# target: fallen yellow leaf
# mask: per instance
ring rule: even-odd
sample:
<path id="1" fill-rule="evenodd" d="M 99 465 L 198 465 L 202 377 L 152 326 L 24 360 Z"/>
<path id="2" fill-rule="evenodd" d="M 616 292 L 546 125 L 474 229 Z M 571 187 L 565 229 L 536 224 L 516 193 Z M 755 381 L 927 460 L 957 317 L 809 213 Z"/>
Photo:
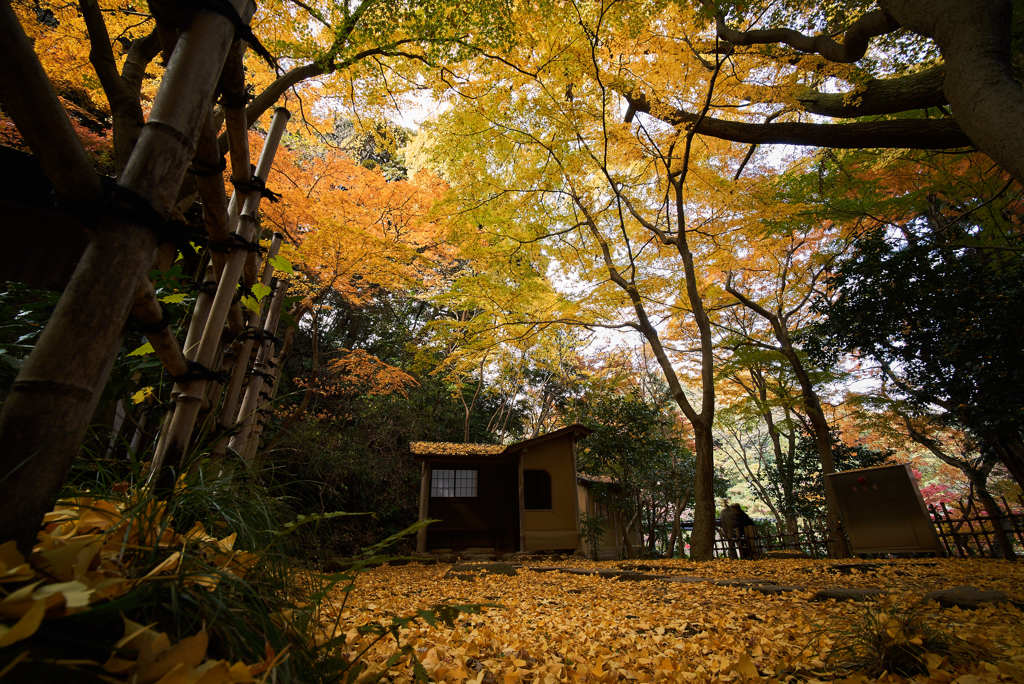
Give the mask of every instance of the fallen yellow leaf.
<path id="1" fill-rule="evenodd" d="M 749 655 L 745 653 L 740 656 L 738 661 L 734 664 L 732 669 L 746 679 L 760 679 L 760 675 L 758 669 Z"/>
<path id="2" fill-rule="evenodd" d="M 137 675 L 137 679 L 140 684 L 146 684 L 162 680 L 165 676 L 179 668 L 192 669 L 204 661 L 208 644 L 208 635 L 204 629 L 192 637 L 188 637 L 158 654 L 156 658 L 150 662 L 144 662 L 140 660 L 140 666 Z"/>
<path id="3" fill-rule="evenodd" d="M 46 608 L 46 601 L 35 601 L 31 607 L 25 613 L 14 625 L 10 626 L 0 624 L 0 648 L 5 647 L 31 636 L 37 631 L 42 621 Z"/>

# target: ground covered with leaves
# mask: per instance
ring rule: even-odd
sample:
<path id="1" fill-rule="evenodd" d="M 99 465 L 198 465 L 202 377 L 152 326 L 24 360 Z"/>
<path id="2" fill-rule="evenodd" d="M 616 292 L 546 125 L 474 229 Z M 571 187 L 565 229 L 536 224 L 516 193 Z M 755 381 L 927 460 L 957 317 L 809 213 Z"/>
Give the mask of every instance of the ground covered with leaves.
<path id="1" fill-rule="evenodd" d="M 872 561 L 783 560 L 691 562 L 646 560 L 643 565 L 578 561 L 527 563 L 509 573 L 465 571 L 466 566 L 412 564 L 374 569 L 360 576 L 344 604 L 339 598 L 333 624 L 347 625 L 346 648 L 356 655 L 373 642 L 363 657 L 383 677 L 405 682 L 425 673 L 437 681 L 510 682 L 605 681 L 866 681 L 975 682 L 1024 681 L 1024 623 L 1021 606 L 1024 565 L 992 560 L 925 559 Z M 410 616 L 439 604 L 480 605 L 479 613 L 461 612 L 448 621 L 414 620 L 396 630 L 407 654 L 395 655 L 395 641 L 356 626 Z M 963 585 L 1004 592 L 1009 600 L 983 603 L 976 609 L 943 606 L 924 597 L 929 592 Z M 679 580 L 618 578 L 529 569 L 541 566 L 569 569 L 622 569 L 675 577 Z M 813 600 L 817 590 L 834 587 L 878 588 L 884 594 L 861 601 Z M 772 583 L 781 590 L 765 593 L 754 588 L 697 581 L 698 577 L 714 580 L 754 579 Z M 417 656 L 423 670 L 410 659 L 410 652 Z"/>

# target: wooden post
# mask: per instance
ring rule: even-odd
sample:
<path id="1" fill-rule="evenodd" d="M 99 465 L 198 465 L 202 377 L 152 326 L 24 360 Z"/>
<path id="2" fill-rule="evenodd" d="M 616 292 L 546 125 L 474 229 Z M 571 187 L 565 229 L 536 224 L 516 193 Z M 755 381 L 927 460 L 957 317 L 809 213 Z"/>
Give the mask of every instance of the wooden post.
<path id="1" fill-rule="evenodd" d="M 421 478 L 419 496 L 418 522 L 422 522 L 428 519 L 429 513 L 430 481 L 431 469 L 426 459 L 421 460 Z M 416 549 L 418 553 L 425 553 L 427 549 L 427 530 L 425 526 L 417 531 Z"/>
<path id="2" fill-rule="evenodd" d="M 109 375 L 122 341 L 122 333 L 139 285 L 152 265 L 158 238 L 151 220 L 124 210 L 101 217 L 73 274 L 34 349 L 22 367 L 0 414 L 0 501 L 0 540 L 14 538 L 23 552 L 31 551 L 42 517 L 56 499 Z M 209 112 L 215 87 L 235 33 L 233 22 L 218 13 L 201 11 L 183 34 L 169 63 L 149 117 L 118 183 L 124 194 L 143 200 L 158 214 L 168 216 L 192 156 L 199 126 Z M 251 0 L 231 0 L 246 22 L 255 9 Z M 10 10 L 4 2 L 0 15 Z"/>
<path id="3" fill-rule="evenodd" d="M 158 445 L 150 470 L 149 482 L 155 484 L 161 494 L 169 494 L 173 487 L 175 472 L 188 446 L 202 403 L 207 380 L 201 378 L 176 383 L 172 393 L 175 400 L 175 408 L 165 436 Z M 224 324 L 234 297 L 247 253 L 236 249 L 228 255 L 193 361 L 206 368 L 210 368 L 221 346 Z M 286 109 L 278 108 L 275 113 L 254 175 L 261 180 L 267 177 L 290 115 Z M 239 240 L 249 242 L 256 233 L 256 213 L 262 196 L 258 189 L 247 193 L 239 217 L 236 233 Z M 175 54 L 182 48 L 179 44 Z"/>
<path id="4" fill-rule="evenodd" d="M 523 459 L 525 455 L 525 450 L 517 455 L 518 505 L 518 524 L 520 536 L 519 545 L 519 551 L 524 553 L 526 535 L 524 525 L 523 515 L 525 510 L 524 485 L 524 480 Z"/>
<path id="5" fill-rule="evenodd" d="M 586 555 L 585 541 L 580 533 L 581 518 L 581 514 L 579 506 L 579 485 L 577 477 L 577 438 L 575 433 L 570 435 L 570 439 L 572 459 L 572 487 L 575 517 L 575 525 L 577 536 L 577 544 L 579 549 Z"/>

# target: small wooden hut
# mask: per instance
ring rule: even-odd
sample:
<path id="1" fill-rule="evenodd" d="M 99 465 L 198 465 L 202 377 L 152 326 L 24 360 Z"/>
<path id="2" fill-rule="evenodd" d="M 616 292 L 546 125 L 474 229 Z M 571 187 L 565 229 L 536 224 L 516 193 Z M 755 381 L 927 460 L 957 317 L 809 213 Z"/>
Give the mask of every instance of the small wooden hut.
<path id="1" fill-rule="evenodd" d="M 574 424 L 546 434 L 510 445 L 471 444 L 439 442 L 413 442 L 410 446 L 412 454 L 421 461 L 421 484 L 419 500 L 419 520 L 439 520 L 418 533 L 417 551 L 477 549 L 497 553 L 521 551 L 575 551 L 581 548 L 579 531 L 580 499 L 577 489 L 575 447 L 577 440 L 591 432 L 582 424 Z"/>

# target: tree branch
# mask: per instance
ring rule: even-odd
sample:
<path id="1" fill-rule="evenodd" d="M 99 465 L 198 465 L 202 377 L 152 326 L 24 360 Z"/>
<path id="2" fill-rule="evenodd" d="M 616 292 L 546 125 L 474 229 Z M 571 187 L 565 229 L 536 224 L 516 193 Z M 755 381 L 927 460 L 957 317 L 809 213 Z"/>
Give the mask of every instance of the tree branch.
<path id="1" fill-rule="evenodd" d="M 947 99 L 943 91 L 945 75 L 945 66 L 940 64 L 924 71 L 897 78 L 883 79 L 871 79 L 844 93 L 824 93 L 807 89 L 795 95 L 804 111 L 829 117 L 848 118 L 898 113 L 910 110 L 947 105 Z"/>
<path id="2" fill-rule="evenodd" d="M 0 2 L 0 62 L 6 66 L 0 72 L 0 102 L 39 161 L 43 171 L 53 184 L 59 198 L 70 205 L 87 205 L 96 201 L 101 192 L 100 181 L 58 98 L 48 77 L 10 4 Z"/>
<path id="3" fill-rule="evenodd" d="M 818 54 L 830 61 L 841 63 L 851 63 L 863 58 L 871 38 L 891 32 L 901 26 L 883 10 L 874 10 L 858 18 L 843 34 L 841 41 L 837 41 L 829 36 L 821 34 L 812 37 L 789 28 L 756 29 L 743 31 L 729 27 L 720 13 L 716 14 L 716 29 L 719 36 L 724 40 L 737 46 L 744 46 L 782 43 L 802 52 Z"/>
<path id="4" fill-rule="evenodd" d="M 938 149 L 971 147 L 972 143 L 952 118 L 934 119 L 908 119 L 832 124 L 819 124 L 794 122 L 754 124 L 701 116 L 657 101 L 650 102 L 644 94 L 630 92 L 624 89 L 619 91 L 632 108 L 675 126 L 691 125 L 697 134 L 738 142 L 753 144 L 785 144 L 831 148 L 859 149 L 867 148 Z"/>

